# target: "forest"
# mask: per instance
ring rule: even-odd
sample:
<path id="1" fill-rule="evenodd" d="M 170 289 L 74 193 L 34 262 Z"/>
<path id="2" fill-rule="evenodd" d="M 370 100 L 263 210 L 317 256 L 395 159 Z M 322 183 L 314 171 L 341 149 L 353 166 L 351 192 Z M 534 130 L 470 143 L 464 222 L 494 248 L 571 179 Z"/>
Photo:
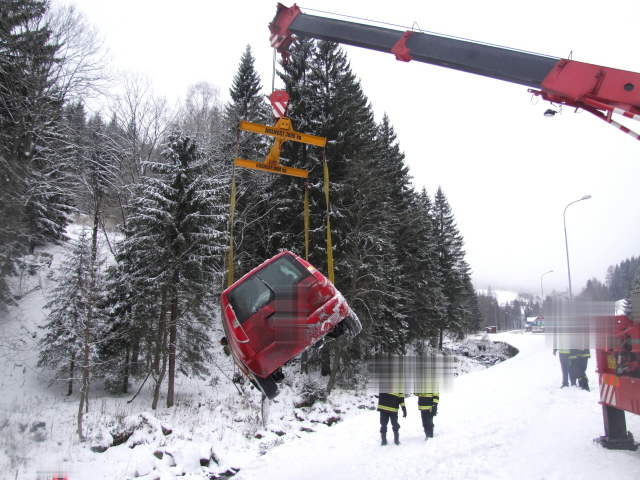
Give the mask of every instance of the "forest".
<path id="1" fill-rule="evenodd" d="M 235 252 L 233 267 L 235 279 L 284 249 L 305 254 L 303 192 L 309 190 L 309 261 L 323 272 L 328 268 L 327 225 L 330 218 L 335 284 L 361 319 L 364 332 L 346 346 L 338 341 L 308 358 L 308 366 L 327 374 L 336 367 L 336 351 L 341 351 L 339 370 L 344 377 L 355 376 L 365 361 L 375 354 L 422 354 L 442 347 L 444 337 L 461 339 L 480 328 L 493 307 L 492 299 L 480 301 L 471 281 L 471 267 L 465 260 L 464 241 L 444 191 L 416 191 L 390 119 L 374 120 L 373 109 L 340 46 L 330 42 L 301 40 L 292 47 L 290 61 L 278 69 L 290 98 L 288 114 L 297 131 L 327 138 L 326 149 L 290 142 L 283 144 L 281 164 L 310 171 L 308 180 L 233 167 L 234 158 L 262 161 L 269 151 L 270 139 L 238 131 L 240 119 L 269 126 L 274 121 L 249 45 L 242 55 L 229 92 L 230 101 L 222 104 L 218 87 L 204 82 L 193 84 L 181 106 L 174 107 L 150 93 L 150 82 L 142 76 L 128 74 L 118 79 L 122 87 L 117 97 L 108 94 L 113 78 L 103 62 L 104 46 L 74 7 L 52 8 L 47 0 L 2 1 L 0 26 L 0 308 L 19 301 L 15 283 L 20 273 L 38 267 L 38 250 L 49 243 L 65 244 L 67 254 L 56 276 L 57 288 L 46 307 L 48 312 L 40 345 L 38 367 L 55 371 L 56 379 L 67 386 L 69 395 L 79 391 L 78 431 L 82 433 L 82 416 L 91 382 L 100 380 L 112 393 L 131 393 L 147 380 L 153 383 L 152 409 L 156 409 L 166 387 L 166 407 L 174 405 L 176 375 L 203 376 L 208 373 L 211 350 L 219 340 L 211 335 L 219 316 L 219 295 L 226 285 L 230 245 Z M 631 259 L 632 265 L 613 267 L 607 282 L 610 295 L 625 295 L 639 260 Z M 532 301 L 504 307 L 504 318 L 514 319 L 538 305 Z M 79 237 L 68 238 L 65 231 L 72 222 L 83 226 Z M 327 205 L 323 170 L 325 162 L 329 172 L 330 201 Z M 230 225 L 231 179 L 235 185 L 234 218 Z M 595 279 L 585 288 L 589 293 L 602 289 Z M 97 98 L 103 109 L 90 111 Z"/>

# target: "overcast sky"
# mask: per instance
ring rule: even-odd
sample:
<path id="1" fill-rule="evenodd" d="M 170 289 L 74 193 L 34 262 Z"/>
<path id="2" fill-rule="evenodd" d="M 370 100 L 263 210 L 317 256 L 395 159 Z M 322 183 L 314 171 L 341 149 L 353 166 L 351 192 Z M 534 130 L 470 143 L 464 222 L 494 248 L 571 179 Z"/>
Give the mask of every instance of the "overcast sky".
<path id="1" fill-rule="evenodd" d="M 540 294 L 542 273 L 553 270 L 543 278 L 545 294 L 569 288 L 562 212 L 569 203 L 589 194 L 593 198 L 569 206 L 566 216 L 573 293 L 577 295 L 591 276 L 604 281 L 607 267 L 640 253 L 640 232 L 638 190 L 640 175 L 640 142 L 586 112 L 576 113 L 568 107 L 553 118 L 542 117 L 551 104 L 531 97 L 526 87 L 415 62 L 400 63 L 391 55 L 343 46 L 379 121 L 385 111 L 391 119 L 417 188 L 425 187 L 433 195 L 440 185 L 448 198 L 464 241 L 476 288 L 510 289 Z M 115 67 L 148 74 L 153 81 L 155 93 L 173 100 L 184 96 L 189 85 L 205 80 L 219 87 L 225 101 L 245 46 L 250 43 L 266 94 L 271 92 L 273 59 L 267 26 L 276 13 L 276 1 L 166 0 L 75 0 L 77 6 L 100 31 L 110 49 Z M 422 30 L 461 37 L 556 56 L 640 73 L 640 59 L 633 19 L 640 18 L 640 3 L 636 0 L 540 0 L 534 4 L 509 0 L 460 0 L 453 2 L 392 2 L 308 0 L 300 5 L 304 14 L 323 15 L 314 9 L 410 27 L 415 24 Z M 640 132 L 640 122 L 626 121 L 626 126 Z M 276 90 L 284 86 L 276 79 Z"/>

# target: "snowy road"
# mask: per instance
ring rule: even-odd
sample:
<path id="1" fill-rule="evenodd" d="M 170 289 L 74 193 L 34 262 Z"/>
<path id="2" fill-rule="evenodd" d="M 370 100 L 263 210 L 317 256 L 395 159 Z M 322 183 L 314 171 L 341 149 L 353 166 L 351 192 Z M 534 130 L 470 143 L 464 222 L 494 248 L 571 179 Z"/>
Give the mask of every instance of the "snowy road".
<path id="1" fill-rule="evenodd" d="M 439 413 L 435 420 L 435 437 L 425 443 L 415 396 L 407 399 L 408 417 L 401 420 L 400 445 L 379 446 L 378 412 L 368 412 L 290 443 L 275 448 L 242 470 L 236 478 L 245 480 L 294 479 L 419 479 L 548 479 L 601 479 L 610 477 L 619 480 L 640 479 L 640 452 L 610 451 L 593 444 L 593 439 L 604 434 L 601 407 L 598 403 L 598 394 L 595 359 L 590 359 L 588 372 L 592 387 L 591 393 L 575 388 L 559 389 L 561 378 L 559 360 L 544 346 L 544 335 L 506 333 L 492 336 L 494 340 L 503 340 L 518 348 L 520 353 L 510 360 L 485 370 L 468 374 L 456 380 L 453 391 L 441 394 Z M 640 438 L 640 416 L 627 414 L 627 429 Z"/>

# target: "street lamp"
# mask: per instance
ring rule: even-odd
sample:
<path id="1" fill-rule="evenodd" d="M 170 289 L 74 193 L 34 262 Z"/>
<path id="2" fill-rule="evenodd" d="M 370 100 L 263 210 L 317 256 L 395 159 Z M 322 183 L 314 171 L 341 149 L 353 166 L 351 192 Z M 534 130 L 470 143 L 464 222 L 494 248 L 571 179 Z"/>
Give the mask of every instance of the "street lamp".
<path id="1" fill-rule="evenodd" d="M 565 208 L 563 214 L 565 241 L 566 252 L 567 262 L 568 277 L 569 285 L 569 299 L 572 300 L 572 290 L 571 281 L 570 268 L 569 259 L 568 246 L 566 226 L 566 211 L 569 206 L 574 203 L 584 200 L 590 199 L 592 195 L 585 195 L 579 199 L 569 203 Z"/>
<path id="2" fill-rule="evenodd" d="M 546 272 L 541 275 L 541 293 L 542 303 L 544 306 L 544 302 L 543 285 L 542 280 L 543 276 L 549 273 L 553 273 L 553 270 L 551 270 Z"/>

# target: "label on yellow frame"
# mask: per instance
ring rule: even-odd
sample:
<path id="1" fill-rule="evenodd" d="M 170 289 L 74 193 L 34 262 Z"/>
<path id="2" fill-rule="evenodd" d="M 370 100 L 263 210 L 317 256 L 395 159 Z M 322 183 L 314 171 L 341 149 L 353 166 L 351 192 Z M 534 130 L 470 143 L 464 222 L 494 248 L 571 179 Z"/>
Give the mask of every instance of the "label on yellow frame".
<path id="1" fill-rule="evenodd" d="M 308 171 L 306 170 L 287 167 L 280 164 L 267 164 L 269 163 L 251 161 L 237 158 L 239 159 L 235 159 L 235 165 L 237 166 L 269 172 L 274 173 L 292 176 L 304 178 L 308 178 Z"/>
<path id="2" fill-rule="evenodd" d="M 280 118 L 275 126 L 267 126 L 245 121 L 240 121 L 239 129 L 245 131 L 271 136 L 285 140 L 289 140 L 298 142 L 322 147 L 326 147 L 326 138 L 302 133 L 291 130 L 291 124 L 290 119 L 286 117 Z"/>

